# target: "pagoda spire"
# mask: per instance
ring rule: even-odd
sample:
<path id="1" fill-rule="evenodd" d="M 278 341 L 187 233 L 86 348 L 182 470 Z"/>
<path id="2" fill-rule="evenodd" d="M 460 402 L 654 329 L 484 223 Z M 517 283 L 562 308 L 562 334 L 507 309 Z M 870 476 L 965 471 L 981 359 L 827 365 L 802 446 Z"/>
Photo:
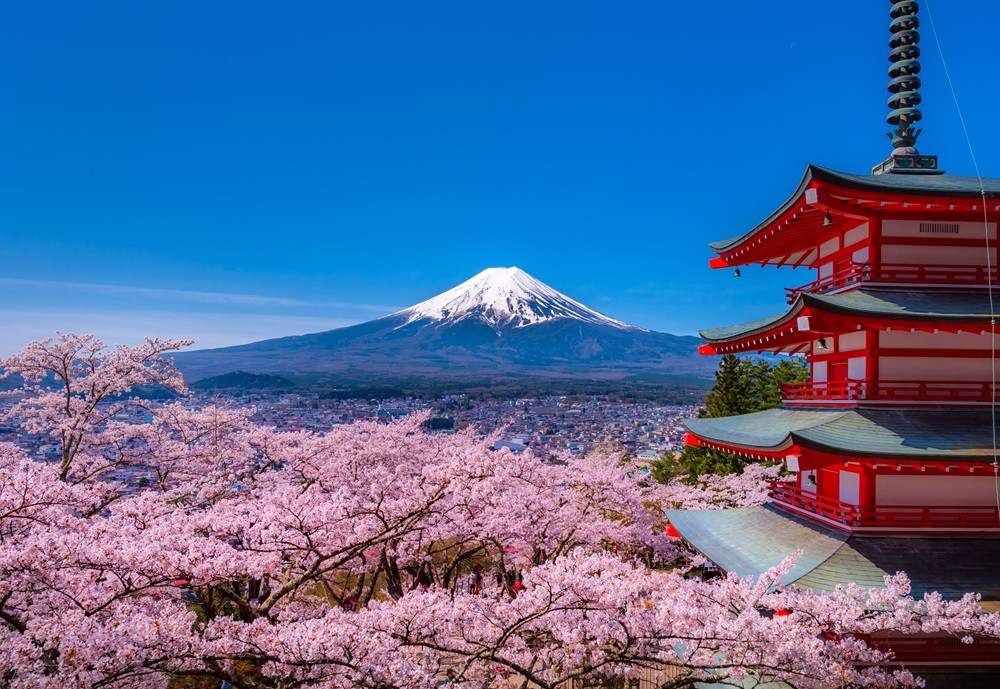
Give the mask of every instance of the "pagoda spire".
<path id="1" fill-rule="evenodd" d="M 902 0 L 894 2 L 890 11 L 890 31 L 892 35 L 889 42 L 890 49 L 888 74 L 890 78 L 888 89 L 891 94 L 887 104 L 891 112 L 886 119 L 887 123 L 898 126 L 895 130 L 887 134 L 891 141 L 894 149 L 913 148 L 922 129 L 915 129 L 913 125 L 923 117 L 918 105 L 922 100 L 918 91 L 921 82 L 917 75 L 920 71 L 919 55 L 920 56 L 917 12 L 920 8 L 915 0 Z"/>
<path id="2" fill-rule="evenodd" d="M 873 168 L 873 174 L 892 172 L 910 172 L 937 173 L 937 157 L 920 155 L 914 145 L 922 130 L 913 126 L 922 119 L 921 110 L 917 107 L 921 102 L 919 73 L 921 68 L 919 60 L 918 3 L 914 0 L 890 0 L 892 4 L 890 11 L 889 67 L 888 71 L 890 96 L 887 103 L 890 112 L 886 118 L 886 122 L 897 127 L 887 134 L 893 146 L 892 156 Z"/>

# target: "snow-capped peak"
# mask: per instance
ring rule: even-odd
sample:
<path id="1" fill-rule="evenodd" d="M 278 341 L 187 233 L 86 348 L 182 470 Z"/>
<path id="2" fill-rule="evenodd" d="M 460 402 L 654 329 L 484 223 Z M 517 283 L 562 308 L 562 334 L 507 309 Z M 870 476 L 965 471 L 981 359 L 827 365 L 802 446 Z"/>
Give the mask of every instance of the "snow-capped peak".
<path id="1" fill-rule="evenodd" d="M 524 327 L 556 319 L 567 318 L 629 330 L 641 329 L 605 316 L 562 294 L 516 267 L 498 268 L 487 269 L 455 287 L 432 298 L 394 314 L 407 318 L 403 325 L 422 320 L 455 322 L 471 318 L 477 319 L 497 329 L 507 326 Z"/>

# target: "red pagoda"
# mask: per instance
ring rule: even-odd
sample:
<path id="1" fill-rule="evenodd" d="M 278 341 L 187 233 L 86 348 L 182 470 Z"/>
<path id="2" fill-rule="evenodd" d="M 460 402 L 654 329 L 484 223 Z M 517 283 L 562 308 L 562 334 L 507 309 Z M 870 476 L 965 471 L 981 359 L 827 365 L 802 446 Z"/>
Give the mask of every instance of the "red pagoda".
<path id="1" fill-rule="evenodd" d="M 783 461 L 795 480 L 773 483 L 769 504 L 760 507 L 713 511 L 667 511 L 671 523 L 689 543 L 724 570 L 754 576 L 798 551 L 802 552 L 786 582 L 821 591 L 849 582 L 881 587 L 885 573 L 908 572 L 916 595 L 935 590 L 949 598 L 980 591 L 987 607 L 1000 601 L 1000 495 L 996 446 L 996 321 L 993 292 L 997 281 L 997 223 L 1000 218 L 1000 180 L 953 176 L 938 169 L 937 158 L 915 150 L 920 114 L 917 2 L 894 2 L 891 8 L 889 90 L 892 155 L 865 176 L 810 166 L 792 196 L 759 225 L 741 235 L 713 243 L 712 268 L 737 268 L 754 264 L 814 268 L 816 280 L 786 291 L 788 307 L 782 314 L 738 325 L 701 331 L 704 354 L 755 353 L 802 354 L 809 364 L 810 381 L 784 386 L 782 407 L 736 417 L 689 419 L 687 443 L 735 453 L 753 459 Z M 957 640 L 908 638 L 892 640 L 898 658 L 916 669 L 999 667 L 1000 646 L 984 642 L 963 646 Z M 978 675 L 989 686 L 1000 686 L 997 674 Z"/>

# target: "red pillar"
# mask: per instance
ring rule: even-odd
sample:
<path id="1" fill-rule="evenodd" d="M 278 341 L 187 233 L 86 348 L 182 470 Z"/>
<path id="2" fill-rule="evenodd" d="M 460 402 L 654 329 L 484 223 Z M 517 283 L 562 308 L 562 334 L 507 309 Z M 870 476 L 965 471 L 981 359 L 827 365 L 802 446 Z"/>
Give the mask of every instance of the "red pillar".
<path id="1" fill-rule="evenodd" d="M 873 269 L 878 269 L 881 265 L 882 259 L 881 255 L 882 233 L 882 219 L 873 217 L 869 219 L 869 235 L 870 239 L 869 258 L 869 263 Z"/>
<path id="2" fill-rule="evenodd" d="M 864 463 L 859 481 L 859 503 L 862 505 L 872 505 L 876 504 L 876 471 L 868 464 Z"/>

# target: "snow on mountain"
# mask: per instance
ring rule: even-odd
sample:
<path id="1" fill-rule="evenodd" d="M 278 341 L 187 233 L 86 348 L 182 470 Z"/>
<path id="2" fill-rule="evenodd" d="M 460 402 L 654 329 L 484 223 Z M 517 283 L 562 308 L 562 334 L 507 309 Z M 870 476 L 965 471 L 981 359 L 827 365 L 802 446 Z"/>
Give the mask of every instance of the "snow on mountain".
<path id="1" fill-rule="evenodd" d="M 436 323 L 455 323 L 469 319 L 475 319 L 488 325 L 498 331 L 506 327 L 525 327 L 559 319 L 574 319 L 594 324 L 609 326 L 628 331 L 645 331 L 639 328 L 608 317 L 572 299 L 543 283 L 517 267 L 497 268 L 487 269 L 455 287 L 427 300 L 391 315 L 406 318 L 399 328 L 415 322 L 427 320 Z"/>

